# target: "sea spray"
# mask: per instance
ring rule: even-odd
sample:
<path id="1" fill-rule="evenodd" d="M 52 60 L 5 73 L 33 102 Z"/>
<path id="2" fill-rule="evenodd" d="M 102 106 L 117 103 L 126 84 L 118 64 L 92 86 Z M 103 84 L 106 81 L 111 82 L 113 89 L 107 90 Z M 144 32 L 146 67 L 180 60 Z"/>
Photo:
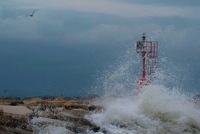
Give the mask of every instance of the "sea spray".
<path id="1" fill-rule="evenodd" d="M 143 92 L 137 96 L 134 94 L 135 90 L 135 81 L 140 75 L 138 74 L 139 70 L 136 66 L 140 66 L 136 55 L 134 55 L 135 50 L 131 50 L 134 46 L 133 44 L 127 51 L 127 52 L 120 62 L 104 74 L 100 82 L 103 87 L 97 88 L 104 92 L 103 98 L 95 101 L 94 103 L 103 107 L 103 111 L 86 116 L 87 119 L 101 127 L 101 129 L 106 130 L 110 134 L 139 134 L 143 133 L 154 134 L 196 134 L 200 133 L 200 113 L 199 104 L 193 102 L 191 97 L 195 90 L 190 89 L 191 83 L 190 73 L 188 64 L 183 62 L 179 63 L 177 57 L 176 60 L 172 60 L 174 55 L 167 55 L 169 44 L 177 46 L 179 40 L 171 40 L 171 31 L 174 31 L 173 26 L 170 26 L 163 30 L 159 28 L 154 30 L 153 34 L 150 39 L 159 41 L 159 54 L 158 69 L 155 74 L 153 79 L 151 80 L 151 84 L 145 87 Z"/>
<path id="2" fill-rule="evenodd" d="M 135 81 L 138 74 L 139 76 L 140 71 L 138 71 L 140 62 L 139 63 L 139 58 L 134 51 L 135 51 L 134 44 L 132 41 L 131 43 L 125 44 L 123 44 L 125 50 L 122 51 L 124 51 L 123 55 L 116 55 L 116 59 L 115 60 L 113 64 L 113 62 L 102 72 L 98 73 L 97 77 L 94 84 L 89 91 L 89 94 L 92 94 L 91 93 L 106 97 L 111 97 L 109 96 L 116 97 L 121 97 L 125 96 L 130 95 L 131 91 L 133 91 L 133 90 L 135 86 Z M 132 95 L 136 94 L 134 93 L 136 92 L 132 92 Z"/>
<path id="3" fill-rule="evenodd" d="M 140 94 L 139 96 L 133 97 L 109 98 L 105 98 L 102 104 L 100 100 L 95 103 L 99 104 L 105 107 L 103 111 L 99 113 L 95 113 L 86 117 L 87 118 L 96 124 L 107 130 L 110 134 L 121 134 L 125 133 L 129 134 L 136 133 L 150 133 L 154 134 L 159 133 L 174 133 L 178 134 L 185 133 L 200 133 L 200 109 L 184 95 L 179 93 L 177 90 L 170 90 L 165 87 L 161 85 L 150 85 L 145 87 L 145 91 Z"/>

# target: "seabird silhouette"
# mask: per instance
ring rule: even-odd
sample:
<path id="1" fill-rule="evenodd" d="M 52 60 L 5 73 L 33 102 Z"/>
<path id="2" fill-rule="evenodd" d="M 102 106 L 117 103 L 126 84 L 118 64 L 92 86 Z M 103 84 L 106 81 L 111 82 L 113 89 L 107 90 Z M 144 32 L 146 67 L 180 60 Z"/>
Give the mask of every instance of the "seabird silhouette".
<path id="1" fill-rule="evenodd" d="M 37 9 L 35 10 L 34 10 L 30 16 L 31 17 L 33 17 L 34 14 Z"/>

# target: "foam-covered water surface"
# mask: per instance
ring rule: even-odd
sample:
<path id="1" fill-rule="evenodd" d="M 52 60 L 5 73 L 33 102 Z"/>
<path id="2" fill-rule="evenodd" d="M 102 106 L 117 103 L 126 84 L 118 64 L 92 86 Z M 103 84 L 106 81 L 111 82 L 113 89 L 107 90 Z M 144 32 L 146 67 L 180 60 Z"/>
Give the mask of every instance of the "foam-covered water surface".
<path id="1" fill-rule="evenodd" d="M 151 134 L 162 133 L 174 133 L 179 134 L 186 133 L 184 134 L 195 133 L 200 133 L 200 109 L 197 104 L 192 102 L 189 98 L 183 95 L 176 90 L 169 90 L 163 86 L 157 85 L 150 85 L 145 87 L 145 91 L 140 94 L 139 96 L 135 97 L 111 98 L 106 98 L 96 101 L 95 103 L 103 106 L 104 110 L 101 112 L 90 115 L 86 117 L 88 119 L 98 125 L 103 129 L 107 130 L 110 134 L 130 134 L 147 133 Z"/>

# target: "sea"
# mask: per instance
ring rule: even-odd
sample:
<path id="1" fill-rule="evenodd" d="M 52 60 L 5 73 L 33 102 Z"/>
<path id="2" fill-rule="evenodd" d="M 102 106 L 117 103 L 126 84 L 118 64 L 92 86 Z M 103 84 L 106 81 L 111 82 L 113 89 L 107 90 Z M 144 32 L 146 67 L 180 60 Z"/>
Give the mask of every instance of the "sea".
<path id="1" fill-rule="evenodd" d="M 88 134 L 104 134 L 106 131 L 106 134 L 200 134 L 200 99 L 194 99 L 195 94 L 189 93 L 180 86 L 182 82 L 178 80 L 180 76 L 178 74 L 184 74 L 185 69 L 176 69 L 181 66 L 177 66 L 170 64 L 170 69 L 162 68 L 158 69 L 154 76 L 150 84 L 144 87 L 142 92 L 138 95 L 136 95 L 135 90 L 135 80 L 138 78 L 132 76 L 140 76 L 132 74 L 139 74 L 137 68 L 135 68 L 135 73 L 133 70 L 133 65 L 138 64 L 136 65 L 141 65 L 140 59 L 129 58 L 132 50 L 128 50 L 125 55 L 124 60 L 119 64 L 104 72 L 98 80 L 97 85 L 93 87 L 94 91 L 93 93 L 97 93 L 104 92 L 99 98 L 92 102 L 94 105 L 98 105 L 104 107 L 101 111 L 92 113 L 84 117 L 101 128 L 99 132 L 88 131 Z M 64 128 L 56 128 L 52 131 L 52 134 L 60 134 L 64 132 Z M 165 65 L 167 62 L 167 58 L 163 58 L 161 64 Z M 179 70 L 177 74 L 174 70 Z"/>
<path id="2" fill-rule="evenodd" d="M 85 116 L 86 119 L 95 124 L 101 128 L 99 132 L 95 132 L 88 130 L 87 134 L 150 134 L 200 134 L 200 101 L 198 100 L 195 101 L 194 99 L 181 93 L 176 89 L 171 90 L 166 87 L 162 85 L 151 84 L 143 88 L 145 89 L 138 95 L 133 95 L 135 92 L 122 96 L 113 97 L 113 93 L 110 97 L 108 94 L 106 96 L 98 98 L 92 102 L 95 105 L 102 106 L 103 108 L 101 111 L 95 112 Z M 67 130 L 63 127 L 50 126 L 44 129 L 46 130 L 41 130 L 41 134 L 66 134 Z"/>
<path id="3" fill-rule="evenodd" d="M 152 85 L 154 84 L 147 86 L 143 92 L 137 96 L 133 96 L 129 95 L 128 96 L 120 97 L 115 98 L 111 97 L 104 98 L 94 103 L 104 106 L 104 108 L 101 112 L 92 114 L 85 117 L 92 122 L 101 127 L 102 130 L 106 130 L 110 134 L 200 134 L 200 103 L 196 102 L 192 99 L 176 90 L 171 90 L 167 88 L 162 85 Z M 103 134 L 103 131 L 98 133 Z"/>
<path id="4" fill-rule="evenodd" d="M 108 134 L 200 134 L 200 98 L 194 98 L 199 93 L 193 92 L 192 85 L 190 88 L 191 83 L 187 83 L 190 78 L 187 67 L 183 65 L 186 63 L 176 64 L 170 61 L 168 57 L 164 57 L 160 56 L 159 64 L 160 64 L 154 76 L 151 80 L 151 84 L 147 86 L 143 87 L 143 91 L 138 95 L 135 94 L 136 88 L 135 82 L 141 75 L 141 67 L 140 69 L 132 67 L 137 64 L 140 68 L 141 66 L 141 59 L 140 55 L 137 59 L 130 55 L 133 50 L 128 50 L 118 66 L 116 66 L 108 71 L 104 74 L 101 80 L 103 86 L 96 88 L 104 91 L 103 97 L 95 102 L 94 104 L 103 106 L 103 110 L 100 112 L 92 114 L 84 117 L 89 120 L 95 124 L 101 127 L 102 131 L 97 134 L 103 134 L 103 130 L 106 130 Z"/>
<path id="5" fill-rule="evenodd" d="M 101 87 L 104 91 L 103 97 L 93 102 L 95 105 L 99 105 L 103 107 L 102 112 L 94 113 L 85 117 L 85 118 L 89 120 L 95 124 L 101 127 L 102 131 L 97 134 L 103 134 L 105 129 L 108 134 L 200 134 L 200 98 L 195 98 L 196 94 L 189 92 L 181 86 L 181 81 L 178 80 L 180 76 L 176 73 L 175 68 L 179 68 L 181 66 L 170 65 L 171 69 L 166 69 L 161 68 L 154 74 L 154 78 L 148 86 L 143 87 L 143 91 L 138 95 L 135 94 L 136 88 L 135 90 L 134 79 L 130 73 L 132 63 L 133 64 L 141 64 L 136 62 L 132 59 L 123 63 L 116 67 L 114 71 L 105 73 L 102 84 L 103 86 Z M 183 75 L 186 69 L 181 69 L 178 71 L 182 70 Z M 165 58 L 162 61 L 167 62 Z"/>
<path id="6" fill-rule="evenodd" d="M 158 68 L 154 76 L 149 85 L 144 87 L 143 91 L 138 95 L 135 94 L 136 86 L 135 84 L 137 79 L 141 77 L 141 56 L 136 54 L 133 42 L 126 46 L 120 46 L 123 47 L 127 47 L 127 50 L 122 53 L 115 53 L 115 57 L 119 57 L 115 63 L 112 62 L 105 71 L 99 71 L 98 75 L 95 76 L 96 80 L 91 88 L 85 89 L 90 94 L 95 94 L 100 97 L 91 103 L 104 107 L 101 111 L 92 113 L 84 117 L 87 119 L 101 128 L 100 132 L 93 132 L 88 130 L 88 134 L 104 134 L 105 130 L 107 134 L 200 134 L 200 101 L 194 99 L 194 96 L 198 94 L 197 89 L 193 89 L 199 87 L 199 82 L 195 81 L 198 76 L 198 68 L 194 68 L 197 72 L 191 71 L 192 66 L 189 66 L 194 63 L 197 64 L 198 62 L 194 60 L 188 60 L 188 56 L 184 58 L 179 58 L 185 54 L 186 49 L 182 49 L 183 52 L 176 53 L 176 49 L 181 46 L 178 46 L 168 49 L 167 43 L 163 41 L 159 43 L 159 53 Z M 66 128 L 53 126 L 49 126 L 48 130 L 41 130 L 41 134 L 48 132 L 48 134 L 66 134 Z M 50 83 L 55 83 L 63 87 L 68 84 L 62 76 L 63 81 L 56 80 L 51 82 L 49 79 Z M 101 65 L 105 64 L 104 58 L 108 55 L 100 53 L 99 55 L 105 55 L 99 64 Z M 85 77 L 81 77 L 82 79 L 90 81 L 94 78 L 88 79 Z M 89 66 L 83 60 L 86 69 Z M 65 90 L 62 90 L 61 94 L 65 96 Z M 75 86 L 82 81 L 76 81 Z M 88 73 L 83 69 L 84 74 L 82 76 Z M 195 74 L 191 78 L 190 73 Z M 51 87 L 45 87 L 48 89 L 54 89 Z M 64 71 L 56 74 L 61 75 Z M 94 51 L 90 50 L 96 55 L 98 55 Z M 45 78 L 50 76 L 45 74 Z M 64 70 L 71 69 L 69 68 L 64 68 Z M 65 83 L 65 85 L 61 85 L 60 83 Z M 196 54 L 192 54 L 190 58 Z M 79 59 L 78 55 L 75 59 Z M 113 61 L 112 57 L 109 61 Z M 76 75 L 75 79 L 80 75 Z M 49 86 L 49 82 L 45 84 Z M 29 83 L 26 87 L 30 87 Z M 74 90 L 70 94 L 76 92 Z M 83 65 L 78 68 L 83 68 Z M 66 89 L 66 94 L 69 93 Z M 75 73 L 79 74 L 81 71 Z M 56 89 L 52 94 L 57 91 Z M 66 55 L 61 57 L 67 57 Z M 51 56 L 49 59 L 53 59 Z M 32 72 L 31 68 L 29 72 Z M 31 85 L 37 85 L 36 83 Z M 43 90 L 49 92 L 49 90 Z M 116 55 L 121 54 L 122 56 Z M 89 65 L 92 67 L 93 64 Z M 74 69 L 73 65 L 71 68 Z M 66 67 L 68 67 L 67 63 Z"/>

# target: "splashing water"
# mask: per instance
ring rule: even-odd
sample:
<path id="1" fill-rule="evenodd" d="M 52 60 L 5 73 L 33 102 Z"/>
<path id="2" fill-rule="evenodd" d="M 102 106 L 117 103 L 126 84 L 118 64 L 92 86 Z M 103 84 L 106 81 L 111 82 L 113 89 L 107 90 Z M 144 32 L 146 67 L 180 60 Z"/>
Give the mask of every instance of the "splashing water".
<path id="1" fill-rule="evenodd" d="M 110 134 L 200 134 L 200 104 L 194 102 L 189 96 L 179 92 L 178 88 L 171 88 L 174 86 L 176 87 L 182 83 L 176 79 L 180 77 L 183 79 L 183 77 L 175 74 L 186 74 L 186 69 L 181 66 L 176 66 L 172 63 L 166 62 L 167 60 L 165 57 L 160 59 L 164 68 L 159 70 L 156 74 L 157 79 L 150 85 L 146 86 L 141 94 L 137 96 L 133 95 L 135 85 L 133 84 L 135 79 L 134 73 L 129 70 L 134 70 L 133 66 L 135 63 L 129 61 L 135 61 L 135 59 L 127 59 L 118 66 L 111 74 L 107 75 L 103 81 L 103 89 L 105 92 L 104 97 L 99 99 L 93 102 L 95 105 L 99 105 L 103 107 L 103 111 L 86 116 L 87 119 L 99 126 Z M 155 32 L 155 37 L 149 38 L 158 38 L 157 36 L 163 35 L 164 41 L 162 41 L 166 43 L 167 33 L 166 36 L 159 33 L 164 33 L 160 30 Z M 130 53 L 126 53 L 125 57 L 134 57 Z M 164 85 L 167 83 L 172 85 L 168 88 Z M 167 32 L 170 29 L 166 29 Z M 130 71 L 131 75 L 129 77 Z M 137 62 L 137 66 L 139 65 Z"/>
<path id="2" fill-rule="evenodd" d="M 181 134 L 183 133 L 187 134 L 192 133 L 200 133 L 200 110 L 196 104 L 188 100 L 188 98 L 180 94 L 177 90 L 170 91 L 166 88 L 162 86 L 156 85 L 151 85 L 146 87 L 145 91 L 136 97 L 116 98 L 106 98 L 102 100 L 98 100 L 94 103 L 104 106 L 104 110 L 99 113 L 95 113 L 91 115 L 87 116 L 88 119 L 105 129 L 108 133 L 115 134 L 129 134 L 150 133 L 148 134 L 171 133 Z"/>
<path id="3" fill-rule="evenodd" d="M 175 71 L 179 70 L 179 74 L 186 71 L 181 66 L 177 67 L 172 63 L 169 64 L 168 58 L 161 58 L 161 61 L 164 67 L 155 73 L 158 80 L 149 85 L 145 87 L 143 92 L 139 96 L 135 96 L 134 91 L 135 84 L 134 82 L 136 78 L 135 74 L 137 74 L 137 67 L 134 66 L 139 66 L 139 63 L 137 59 L 135 59 L 134 50 L 128 48 L 127 52 L 118 65 L 119 66 L 115 66 L 114 71 L 107 71 L 101 79 L 100 77 L 101 85 L 97 89 L 104 91 L 104 97 L 94 100 L 94 105 L 99 105 L 103 107 L 103 110 L 86 116 L 85 118 L 89 120 L 95 124 L 101 127 L 102 131 L 95 134 L 103 134 L 104 129 L 108 134 L 200 134 L 200 105 L 194 102 L 187 96 L 179 92 L 178 89 L 171 88 L 167 88 L 163 83 L 168 83 L 174 86 L 175 84 L 179 85 L 177 78 L 182 77 L 177 75 Z M 45 128 L 41 128 L 40 133 L 67 133 L 68 130 L 63 127 L 49 126 Z M 174 27 L 170 26 L 166 30 L 166 36 L 160 29 L 154 32 L 155 36 L 150 37 L 150 39 L 158 39 L 162 34 L 163 41 L 166 45 L 166 38 L 169 36 L 170 30 Z M 94 134 L 93 132 L 88 132 L 88 134 Z"/>

